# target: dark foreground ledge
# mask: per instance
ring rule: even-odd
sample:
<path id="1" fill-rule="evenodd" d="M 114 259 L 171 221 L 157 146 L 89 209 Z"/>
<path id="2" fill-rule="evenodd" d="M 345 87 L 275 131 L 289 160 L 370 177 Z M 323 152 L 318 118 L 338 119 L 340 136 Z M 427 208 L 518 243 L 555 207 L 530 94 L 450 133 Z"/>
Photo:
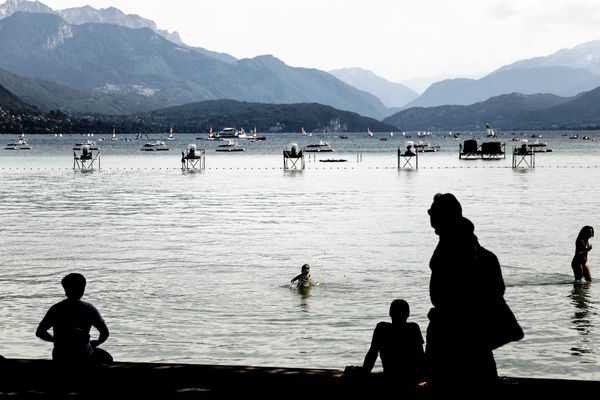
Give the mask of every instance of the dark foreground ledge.
<path id="1" fill-rule="evenodd" d="M 110 399 L 115 398 L 158 399 L 233 398 L 253 396 L 287 398 L 297 398 L 309 396 L 340 398 L 375 398 L 387 394 L 395 388 L 384 385 L 382 374 L 372 374 L 364 376 L 347 376 L 340 370 L 201 365 L 116 362 L 110 365 L 86 368 L 70 369 L 62 368 L 48 360 L 1 360 L 0 365 L 0 399 L 59 398 L 80 399 L 97 398 Z M 554 398 L 558 395 L 600 394 L 600 381 L 587 381 L 502 377 L 498 390 L 498 398 L 509 398 L 513 396 L 525 396 Z M 403 398 L 427 399 L 431 397 L 427 389 L 417 389 L 404 394 Z"/>

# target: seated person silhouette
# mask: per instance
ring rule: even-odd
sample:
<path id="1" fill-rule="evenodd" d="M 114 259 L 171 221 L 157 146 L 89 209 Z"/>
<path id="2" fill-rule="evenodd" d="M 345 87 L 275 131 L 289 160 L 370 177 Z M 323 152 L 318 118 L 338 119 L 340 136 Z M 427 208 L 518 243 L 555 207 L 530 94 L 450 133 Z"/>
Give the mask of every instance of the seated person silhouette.
<path id="1" fill-rule="evenodd" d="M 519 155 L 528 155 L 528 148 L 526 143 L 523 143 L 519 149 Z"/>
<path id="2" fill-rule="evenodd" d="M 85 290 L 86 282 L 84 275 L 72 273 L 65 276 L 61 282 L 67 298 L 52 306 L 41 321 L 36 332 L 36 336 L 43 340 L 54 343 L 54 348 L 52 354 L 53 360 L 66 364 L 75 365 L 90 363 L 107 363 L 112 362 L 112 356 L 107 352 L 97 347 L 105 342 L 109 336 L 109 331 L 105 322 L 96 308 L 91 304 L 81 300 Z M 90 330 L 92 326 L 98 330 L 99 336 L 97 340 L 90 340 Z M 49 328 L 53 328 L 53 335 L 48 332 Z"/>
<path id="3" fill-rule="evenodd" d="M 364 372 L 371 372 L 378 355 L 380 356 L 385 377 L 392 379 L 393 384 L 399 384 L 405 387 L 415 386 L 424 380 L 424 359 L 423 340 L 419 325 L 412 322 L 407 322 L 410 312 L 409 304 L 403 299 L 396 299 L 391 304 L 389 314 L 393 322 L 379 322 L 374 331 L 371 345 L 364 359 L 363 368 Z"/>
<path id="4" fill-rule="evenodd" d="M 414 147 L 412 144 L 408 144 L 406 147 L 406 152 L 405 150 L 404 156 L 416 156 L 416 151 L 415 153 Z"/>

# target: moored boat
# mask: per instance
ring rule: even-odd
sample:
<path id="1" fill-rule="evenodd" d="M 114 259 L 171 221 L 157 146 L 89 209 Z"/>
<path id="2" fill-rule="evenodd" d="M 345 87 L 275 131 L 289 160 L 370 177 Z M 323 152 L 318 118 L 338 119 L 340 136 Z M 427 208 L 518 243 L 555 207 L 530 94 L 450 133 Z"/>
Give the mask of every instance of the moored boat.
<path id="1" fill-rule="evenodd" d="M 333 149 L 329 143 L 322 140 L 317 144 L 310 144 L 306 146 L 305 145 L 304 151 L 307 152 L 333 152 Z"/>
<path id="2" fill-rule="evenodd" d="M 429 142 L 420 140 L 417 144 L 414 145 L 415 148 L 417 152 L 435 152 L 440 150 L 440 146 L 438 145 L 431 145 Z"/>
<path id="3" fill-rule="evenodd" d="M 7 150 L 31 150 L 31 146 L 28 143 L 23 133 L 18 139 L 16 142 L 8 143 L 5 148 Z"/>
<path id="4" fill-rule="evenodd" d="M 164 142 L 160 141 L 161 140 L 157 140 L 154 142 L 150 143 L 146 143 L 142 146 L 141 151 L 147 151 L 145 152 L 152 151 L 168 151 L 169 149 Z"/>
<path id="5" fill-rule="evenodd" d="M 218 145 L 217 149 L 214 151 L 221 152 L 238 152 L 245 151 L 245 149 L 237 144 L 238 143 L 231 139 L 227 139 L 227 142 L 224 144 Z"/>
<path id="6" fill-rule="evenodd" d="M 527 144 L 529 145 L 527 146 L 533 150 L 533 152 L 539 153 L 537 152 L 552 152 L 552 150 L 546 146 L 548 145 L 547 144 L 536 139 L 534 143 Z"/>
<path id="7" fill-rule="evenodd" d="M 227 127 L 229 128 L 224 128 L 215 135 L 216 137 L 217 138 L 222 140 L 232 138 L 237 138 L 239 134 L 239 133 L 235 128 L 231 128 Z"/>

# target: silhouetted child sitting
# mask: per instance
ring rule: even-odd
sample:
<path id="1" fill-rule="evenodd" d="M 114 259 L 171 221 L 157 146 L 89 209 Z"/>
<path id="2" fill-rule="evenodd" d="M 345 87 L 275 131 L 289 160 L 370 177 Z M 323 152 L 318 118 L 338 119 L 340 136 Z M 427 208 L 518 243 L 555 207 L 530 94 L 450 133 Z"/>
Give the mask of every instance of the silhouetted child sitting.
<path id="1" fill-rule="evenodd" d="M 291 283 L 298 281 L 297 288 L 306 287 L 310 286 L 310 267 L 308 264 L 304 264 L 301 269 L 301 273 L 295 277 L 291 280 Z"/>
<path id="2" fill-rule="evenodd" d="M 399 384 L 406 387 L 414 386 L 424 381 L 424 359 L 423 340 L 419 325 L 412 322 L 407 322 L 410 313 L 409 304 L 405 300 L 397 299 L 391 303 L 389 314 L 393 323 L 379 322 L 374 331 L 371 345 L 365 357 L 362 370 L 367 373 L 371 372 L 379 354 L 385 376 L 392 379 L 395 385 Z"/>

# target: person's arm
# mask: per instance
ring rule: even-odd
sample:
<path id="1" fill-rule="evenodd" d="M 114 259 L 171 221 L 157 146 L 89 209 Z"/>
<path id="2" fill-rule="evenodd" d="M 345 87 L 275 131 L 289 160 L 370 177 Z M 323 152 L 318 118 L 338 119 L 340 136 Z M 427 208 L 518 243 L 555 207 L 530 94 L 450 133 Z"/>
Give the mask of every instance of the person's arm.
<path id="1" fill-rule="evenodd" d="M 300 274 L 298 275 L 291 280 L 291 284 L 292 283 L 301 278 L 302 276 L 302 274 Z"/>
<path id="2" fill-rule="evenodd" d="M 379 352 L 378 327 L 376 327 L 374 331 L 371 344 L 369 349 L 365 357 L 363 364 L 363 368 L 364 372 L 370 373 L 372 370 L 377 359 Z"/>
<path id="3" fill-rule="evenodd" d="M 107 326 L 103 320 L 98 324 L 93 326 L 99 331 L 99 336 L 97 340 L 91 340 L 90 343 L 91 344 L 93 348 L 95 348 L 99 346 L 107 340 L 109 336 L 109 331 Z"/>
<path id="4" fill-rule="evenodd" d="M 38 326 L 36 332 L 36 336 L 41 339 L 48 342 L 54 342 L 54 336 L 47 331 L 53 326 L 52 317 L 52 308 L 46 314 Z"/>
<path id="5" fill-rule="evenodd" d="M 90 343 L 93 348 L 95 348 L 99 346 L 107 340 L 109 336 L 109 331 L 107 326 L 104 320 L 101 316 L 99 312 L 96 310 L 97 315 L 96 320 L 92 325 L 99 331 L 99 336 L 97 340 L 91 340 Z"/>

